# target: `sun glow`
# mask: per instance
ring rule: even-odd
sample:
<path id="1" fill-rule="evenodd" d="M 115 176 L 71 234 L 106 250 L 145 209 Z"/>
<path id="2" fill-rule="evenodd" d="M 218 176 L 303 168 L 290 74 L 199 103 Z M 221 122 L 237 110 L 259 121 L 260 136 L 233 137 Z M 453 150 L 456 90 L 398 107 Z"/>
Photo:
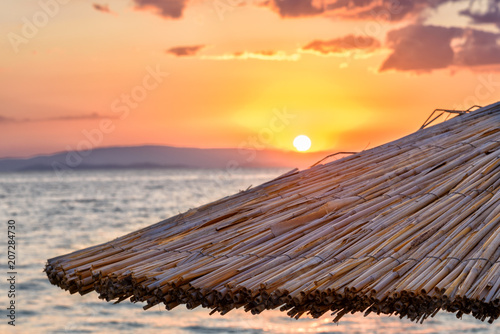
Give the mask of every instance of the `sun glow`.
<path id="1" fill-rule="evenodd" d="M 296 137 L 293 142 L 293 146 L 297 149 L 297 151 L 303 152 L 309 150 L 311 146 L 311 142 L 310 138 L 304 135 L 300 135 Z"/>

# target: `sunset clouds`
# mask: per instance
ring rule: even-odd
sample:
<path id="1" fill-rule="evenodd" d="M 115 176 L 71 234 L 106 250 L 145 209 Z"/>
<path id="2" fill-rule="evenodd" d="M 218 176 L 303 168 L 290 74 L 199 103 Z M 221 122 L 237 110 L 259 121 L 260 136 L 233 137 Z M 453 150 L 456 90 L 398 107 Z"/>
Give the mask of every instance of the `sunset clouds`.
<path id="1" fill-rule="evenodd" d="M 394 52 L 385 60 L 381 67 L 381 71 L 392 69 L 402 71 L 427 72 L 433 70 L 446 68 L 452 66 L 465 67 L 500 64 L 500 34 L 471 29 L 418 25 L 411 25 L 401 29 L 390 31 L 387 37 L 387 44 Z"/>
<path id="2" fill-rule="evenodd" d="M 489 1 L 481 3 L 477 1 L 471 2 L 469 7 L 461 11 L 460 14 L 471 18 L 473 23 L 478 24 L 496 24 L 500 29 L 500 0 L 489 0 Z"/>
<path id="3" fill-rule="evenodd" d="M 380 48 L 382 43 L 371 37 L 349 35 L 329 40 L 315 40 L 309 43 L 293 52 L 289 53 L 279 50 L 240 51 L 236 51 L 231 53 L 203 55 L 199 53 L 206 47 L 205 45 L 181 46 L 169 48 L 165 53 L 178 57 L 193 57 L 197 56 L 201 59 L 210 60 L 245 60 L 250 59 L 280 61 L 298 61 L 301 57 L 301 53 L 307 53 L 322 56 L 331 56 L 346 57 L 354 53 L 366 55 Z"/>
<path id="4" fill-rule="evenodd" d="M 93 3 L 92 5 L 95 10 L 106 13 L 112 13 L 112 12 L 107 4 L 103 4 Z"/>
<path id="5" fill-rule="evenodd" d="M 397 1 L 393 0 L 338 0 L 328 4 L 327 8 L 332 14 L 338 17 L 359 20 L 373 20 L 390 21 L 394 22 L 418 18 L 428 10 L 436 8 L 447 0 L 401 0 Z"/>
<path id="6" fill-rule="evenodd" d="M 151 9 L 158 14 L 166 18 L 177 19 L 181 18 L 183 14 L 183 10 L 185 9 L 188 0 L 132 0 L 136 3 L 136 8 L 141 9 Z"/>
<path id="7" fill-rule="evenodd" d="M 177 57 L 181 57 L 194 56 L 200 51 L 207 46 L 203 45 L 195 45 L 193 46 L 183 46 L 173 47 L 166 50 L 166 53 Z"/>
<path id="8" fill-rule="evenodd" d="M 302 47 L 300 51 L 309 52 L 324 56 L 331 55 L 343 55 L 347 52 L 354 51 L 359 51 L 368 52 L 373 51 L 381 46 L 380 42 L 375 38 L 368 36 L 347 35 L 342 37 L 336 38 L 329 40 L 316 40 Z"/>
<path id="9" fill-rule="evenodd" d="M 461 42 L 457 47 L 457 50 L 455 56 L 455 63 L 460 66 L 467 66 L 496 65 L 500 64 L 500 33 L 493 33 L 471 29 L 467 29 L 463 31 Z"/>
<path id="10" fill-rule="evenodd" d="M 228 54 L 218 55 L 211 55 L 203 56 L 202 59 L 219 60 L 240 60 L 255 59 L 259 60 L 282 61 L 296 61 L 300 59 L 300 55 L 296 53 L 288 54 L 283 51 L 279 51 L 268 50 L 264 51 L 248 52 L 246 51 L 242 52 L 240 51 Z"/>
<path id="11" fill-rule="evenodd" d="M 330 17 L 334 19 L 367 20 L 372 20 L 392 22 L 409 21 L 422 21 L 434 15 L 437 8 L 445 4 L 455 4 L 458 0 L 320 0 L 217 0 L 211 1 L 167 0 L 132 0 L 137 9 L 149 9 L 161 16 L 168 19 L 178 19 L 182 17 L 185 10 L 188 6 L 193 6 L 197 3 L 205 3 L 210 5 L 212 11 L 217 11 L 221 12 L 232 11 L 237 7 L 252 6 L 269 9 L 275 12 L 282 18 L 294 18 L 320 16 Z M 500 0 L 486 0 L 484 1 L 471 1 L 467 7 L 460 10 L 459 14 L 470 18 L 473 24 L 493 24 L 500 25 Z M 105 11 L 107 6 L 94 4 L 95 9 Z"/>
<path id="12" fill-rule="evenodd" d="M 290 53 L 282 51 L 235 51 L 221 54 L 203 55 L 200 59 L 228 60 L 239 59 L 280 60 L 299 60 L 301 52 L 322 56 L 335 56 L 370 55 L 377 50 L 385 50 L 390 51 L 378 66 L 381 72 L 391 70 L 423 73 L 451 67 L 472 67 L 486 65 L 495 65 L 499 63 L 499 49 L 498 34 L 476 28 L 470 28 L 424 24 L 426 19 L 436 14 L 436 9 L 444 4 L 454 3 L 454 0 L 324 0 L 306 0 L 302 1 L 290 0 L 234 1 L 219 0 L 216 5 L 233 9 L 238 7 L 253 6 L 270 9 L 276 13 L 284 20 L 291 20 L 299 18 L 326 17 L 332 20 L 353 20 L 383 25 L 388 32 L 385 36 L 379 32 L 373 35 L 368 31 L 359 28 L 356 34 L 349 34 L 328 39 L 315 39 Z M 486 4 L 471 3 L 468 7 L 458 10 L 457 14 L 467 18 L 476 25 L 495 24 L 500 27 L 500 0 L 488 0 Z M 188 0 L 134 0 L 138 8 L 152 8 L 164 18 L 177 19 L 182 17 L 184 9 L 191 4 Z M 201 45 L 173 47 L 167 50 L 168 54 L 178 57 L 198 56 L 205 46 Z"/>
<path id="13" fill-rule="evenodd" d="M 381 67 L 381 71 L 392 69 L 404 71 L 414 70 L 415 71 L 429 71 L 435 69 L 445 68 L 452 64 L 454 57 L 454 52 L 450 44 L 453 38 L 460 36 L 461 30 L 456 28 L 449 28 L 434 26 L 413 25 L 401 29 L 390 31 L 387 37 L 387 44 L 393 51 L 391 55 L 385 60 Z"/>
<path id="14" fill-rule="evenodd" d="M 298 17 L 311 16 L 318 15 L 324 12 L 322 1 L 306 0 L 269 0 L 268 3 L 270 7 L 278 12 L 281 17 Z"/>
<path id="15" fill-rule="evenodd" d="M 313 142 L 312 150 L 362 150 L 416 130 L 434 108 L 461 108 L 492 103 L 500 94 L 500 0 L 468 1 L 444 0 L 136 0 L 48 1 L 37 2 L 0 2 L 0 12 L 9 14 L 0 31 L 7 38 L 2 46 L 0 89 L 0 156 L 20 156 L 64 150 L 66 144 L 74 146 L 82 139 L 82 133 L 98 127 L 103 118 L 116 119 L 116 129 L 107 135 L 102 145 L 126 145 L 157 144 L 198 147 L 235 147 L 269 128 L 275 110 L 285 108 L 294 118 L 262 146 L 279 149 L 293 149 L 292 141 L 298 134 L 306 134 Z M 161 73 L 169 73 L 163 83 L 144 89 L 144 78 L 148 68 L 161 69 Z M 117 115 L 117 100 L 124 112 Z"/>

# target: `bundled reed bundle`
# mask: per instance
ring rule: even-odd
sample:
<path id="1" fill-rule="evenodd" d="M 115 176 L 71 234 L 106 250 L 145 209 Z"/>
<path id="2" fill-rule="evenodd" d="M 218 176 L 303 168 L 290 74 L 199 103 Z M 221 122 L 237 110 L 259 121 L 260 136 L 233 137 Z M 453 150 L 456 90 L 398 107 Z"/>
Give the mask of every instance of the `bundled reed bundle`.
<path id="1" fill-rule="evenodd" d="M 189 211 L 109 242 L 48 260 L 46 271 L 50 282 L 74 293 L 85 294 L 95 290 L 105 300 L 145 302 L 145 310 L 162 302 L 169 310 L 183 303 L 190 309 L 200 305 L 222 314 L 239 307 L 256 314 L 268 309 L 279 309 L 296 318 L 306 314 L 317 317 L 331 311 L 336 322 L 345 314 L 354 312 L 394 314 L 420 322 L 442 310 L 457 313 L 458 317 L 465 313 L 491 322 L 500 316 L 500 131 L 500 102 L 422 130 L 396 141 L 322 165 L 301 171 L 294 170 L 262 185 Z"/>

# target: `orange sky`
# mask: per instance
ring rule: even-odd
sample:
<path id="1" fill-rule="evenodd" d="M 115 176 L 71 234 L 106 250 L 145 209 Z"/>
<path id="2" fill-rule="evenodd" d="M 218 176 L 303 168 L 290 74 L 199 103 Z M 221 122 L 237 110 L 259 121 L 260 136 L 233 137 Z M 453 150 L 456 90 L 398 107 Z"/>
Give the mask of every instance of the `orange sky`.
<path id="1" fill-rule="evenodd" d="M 83 140 L 97 146 L 156 144 L 198 147 L 265 147 L 292 150 L 293 138 L 302 133 L 312 139 L 312 151 L 360 150 L 387 142 L 416 130 L 434 108 L 467 108 L 475 104 L 484 105 L 500 100 L 500 3 L 496 0 L 477 2 L 406 0 L 392 1 L 331 0 L 322 1 L 300 0 L 143 0 L 94 2 L 83 0 L 32 0 L 23 2 L 5 1 L 0 4 L 0 53 L 0 157 L 19 157 L 84 148 Z"/>

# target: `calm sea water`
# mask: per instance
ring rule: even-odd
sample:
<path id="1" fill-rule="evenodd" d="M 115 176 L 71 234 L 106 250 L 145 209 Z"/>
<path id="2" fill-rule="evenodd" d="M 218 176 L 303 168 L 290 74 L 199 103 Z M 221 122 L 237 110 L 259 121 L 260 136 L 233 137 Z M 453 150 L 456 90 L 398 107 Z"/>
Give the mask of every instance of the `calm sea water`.
<path id="1" fill-rule="evenodd" d="M 261 183 L 282 174 L 286 170 L 268 169 L 247 169 L 228 175 L 222 170 L 126 170 L 75 172 L 60 179 L 52 172 L 37 172 L 0 174 L 0 210 L 2 214 L 0 292 L 0 306 L 2 310 L 0 333 L 163 333 L 181 334 L 192 333 L 351 333 L 500 333 L 500 324 L 489 325 L 467 316 L 458 321 L 453 314 L 442 313 L 420 325 L 398 317 L 350 315 L 344 317 L 339 325 L 332 323 L 328 314 L 318 319 L 305 318 L 297 321 L 278 311 L 267 311 L 256 317 L 236 309 L 224 316 L 212 315 L 205 309 L 186 310 L 182 305 L 170 312 L 159 306 L 143 312 L 142 304 L 134 304 L 127 301 L 116 305 L 98 299 L 95 292 L 84 296 L 70 294 L 49 283 L 43 271 L 46 259 L 110 240 L 191 208 Z M 7 219 L 16 220 L 17 254 L 17 291 L 16 295 L 17 315 L 15 328 L 8 326 L 6 314 L 7 298 L 7 272 Z"/>

